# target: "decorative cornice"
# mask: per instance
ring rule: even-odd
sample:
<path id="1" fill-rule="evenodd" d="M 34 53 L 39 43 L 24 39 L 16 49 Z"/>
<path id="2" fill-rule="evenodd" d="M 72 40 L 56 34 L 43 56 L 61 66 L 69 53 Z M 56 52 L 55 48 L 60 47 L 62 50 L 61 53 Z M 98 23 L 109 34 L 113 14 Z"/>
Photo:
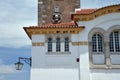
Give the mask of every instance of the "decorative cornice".
<path id="1" fill-rule="evenodd" d="M 32 38 L 30 37 L 34 34 L 77 34 L 85 28 L 86 27 L 82 26 L 80 27 L 66 27 L 52 28 L 46 28 L 34 27 L 36 28 L 32 27 L 24 27 L 25 32 L 26 32 L 30 39 Z"/>
<path id="2" fill-rule="evenodd" d="M 87 14 L 72 14 L 72 20 L 76 21 L 74 22 L 83 21 L 87 21 L 92 20 L 103 15 L 112 13 L 116 13 L 120 12 L 120 4 L 118 5 L 114 5 L 105 7 L 98 9 L 91 13 Z"/>

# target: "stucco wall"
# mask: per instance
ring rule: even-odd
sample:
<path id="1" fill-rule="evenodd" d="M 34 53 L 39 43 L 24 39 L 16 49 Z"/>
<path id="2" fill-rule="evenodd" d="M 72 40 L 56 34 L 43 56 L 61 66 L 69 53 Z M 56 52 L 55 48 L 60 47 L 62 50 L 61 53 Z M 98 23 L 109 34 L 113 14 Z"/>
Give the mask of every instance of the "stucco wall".
<path id="1" fill-rule="evenodd" d="M 120 13 L 112 13 L 110 14 L 104 15 L 93 20 L 84 22 L 78 22 L 78 25 L 81 26 L 85 26 L 85 29 L 78 34 L 72 34 L 71 36 L 70 49 L 70 53 L 68 54 L 61 54 L 64 53 L 64 45 L 62 42 L 61 47 L 61 51 L 63 51 L 59 54 L 56 53 L 56 45 L 57 44 L 53 43 L 53 50 L 54 54 L 47 54 L 47 43 L 45 43 L 45 36 L 46 35 L 33 35 L 32 38 L 32 42 L 44 42 L 44 46 L 33 46 L 32 49 L 32 61 L 31 76 L 31 80 L 40 80 L 38 79 L 47 80 L 78 80 L 78 79 L 80 75 L 80 80 L 115 80 L 119 80 L 120 76 L 120 71 L 115 70 L 111 69 L 112 70 L 104 69 L 95 69 L 91 70 L 90 68 L 89 61 L 89 49 L 88 45 L 84 45 L 74 46 L 71 42 L 87 41 L 89 42 L 88 36 L 90 31 L 94 28 L 101 28 L 107 32 L 107 30 L 111 27 L 116 25 L 120 25 Z M 96 56 L 94 57 L 95 63 L 103 63 L 104 59 L 105 56 L 101 55 L 102 59 L 99 59 L 98 56 Z M 118 56 L 116 57 L 118 58 L 112 58 L 112 62 L 115 63 L 116 63 L 117 60 L 120 60 Z M 80 63 L 76 62 L 76 58 L 80 58 Z M 51 76 L 51 79 L 47 77 Z M 110 57 L 114 57 L 116 56 L 112 56 Z M 80 73 L 79 71 L 80 69 Z"/>
<path id="2" fill-rule="evenodd" d="M 97 18 L 93 20 L 89 21 L 82 21 L 78 22 L 78 25 L 81 26 L 85 26 L 85 30 L 83 30 L 83 31 L 79 33 L 79 40 L 84 40 L 89 42 L 88 35 L 90 35 L 90 31 L 96 28 L 99 28 L 104 30 L 105 31 L 105 35 L 104 35 L 105 37 L 107 33 L 108 34 L 110 28 L 116 26 L 120 25 L 120 18 L 120 13 L 113 13 L 105 15 L 104 15 Z M 88 60 L 87 60 L 87 56 L 89 56 L 89 50 L 85 49 L 88 51 L 86 51 L 88 55 L 83 54 L 85 55 L 80 54 L 80 59 L 83 55 L 85 57 L 86 55 L 86 58 L 84 58 L 85 62 L 84 60 L 85 63 L 82 63 L 80 62 L 81 67 L 83 65 L 87 65 L 88 66 L 84 69 L 85 68 L 80 68 L 80 72 L 84 74 L 79 74 L 82 75 L 85 77 L 86 77 L 86 74 L 89 79 L 87 80 L 119 80 L 120 78 L 120 70 L 118 69 L 106 69 L 108 68 L 104 69 L 91 69 L 88 67 L 90 66 L 86 64 L 90 63 L 86 61 L 90 61 Z M 98 64 L 102 64 L 105 62 L 105 58 L 108 56 L 100 55 L 93 55 L 93 62 Z M 118 55 L 111 54 L 112 55 L 110 56 L 112 64 L 120 64 L 119 61 L 120 63 L 120 56 Z M 83 48 L 81 48 L 80 51 L 86 50 Z M 87 72 L 90 74 L 88 76 L 86 73 Z M 106 52 L 108 53 L 106 54 L 110 54 L 111 53 Z M 86 69 L 89 69 L 89 70 L 86 71 Z M 82 79 L 80 80 L 84 80 L 86 79 Z M 120 26 L 119 27 L 118 29 L 120 29 Z M 107 41 L 106 39 L 105 41 Z M 108 49 L 107 51 L 109 51 Z"/>
<path id="3" fill-rule="evenodd" d="M 64 43 L 61 43 L 61 52 L 56 52 L 56 43 L 53 43 L 53 50 L 50 55 L 47 50 L 47 43 L 45 41 L 45 35 L 33 35 L 32 38 L 32 42 L 43 42 L 45 43 L 44 46 L 33 46 L 32 49 L 32 67 L 35 68 L 44 68 L 44 67 L 48 68 L 46 67 L 50 68 L 54 67 L 58 68 L 56 67 L 61 68 L 59 67 L 64 68 L 66 67 L 71 68 L 77 68 L 77 64 L 79 63 L 76 62 L 76 58 L 80 57 L 79 56 L 78 53 L 79 55 L 78 50 L 79 50 L 78 47 L 74 46 L 73 47 L 70 41 L 69 45 L 70 51 L 68 52 L 64 52 Z"/>
<path id="4" fill-rule="evenodd" d="M 31 69 L 31 73 L 32 77 L 31 75 L 31 80 L 79 80 L 78 73 L 78 69 Z"/>
<path id="5" fill-rule="evenodd" d="M 95 70 L 91 70 L 90 73 L 90 80 L 119 80 L 120 78 L 120 70 L 116 69 L 110 69 L 112 70 L 108 69 L 93 69 Z"/>
<path id="6" fill-rule="evenodd" d="M 119 17 L 120 13 L 113 13 L 105 15 L 104 15 L 89 21 L 81 21 L 76 23 L 80 26 L 85 26 L 85 29 L 81 32 L 79 34 L 79 38 L 84 38 L 84 40 L 88 40 L 88 35 L 90 31 L 94 28 L 101 28 L 105 30 L 106 31 L 111 27 L 116 25 L 120 25 L 120 15 Z"/>

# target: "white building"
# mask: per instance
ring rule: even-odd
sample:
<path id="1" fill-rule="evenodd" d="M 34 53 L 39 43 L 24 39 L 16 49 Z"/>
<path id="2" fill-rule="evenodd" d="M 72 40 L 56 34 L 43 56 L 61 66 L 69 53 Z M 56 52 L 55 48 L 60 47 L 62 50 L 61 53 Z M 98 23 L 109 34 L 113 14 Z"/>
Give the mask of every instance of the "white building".
<path id="1" fill-rule="evenodd" d="M 32 80 L 119 80 L 120 78 L 120 5 L 111 5 L 113 6 L 109 6 L 98 9 L 82 9 L 76 10 L 76 13 L 71 15 L 72 21 L 70 22 L 65 22 L 63 23 L 59 20 L 64 19 L 64 17 L 60 18 L 61 14 L 57 14 L 55 13 L 53 17 L 54 17 L 53 22 L 56 22 L 54 23 L 47 24 L 36 26 L 34 26 L 24 27 L 24 29 L 27 34 L 31 40 L 32 46 L 32 62 L 30 78 Z"/>

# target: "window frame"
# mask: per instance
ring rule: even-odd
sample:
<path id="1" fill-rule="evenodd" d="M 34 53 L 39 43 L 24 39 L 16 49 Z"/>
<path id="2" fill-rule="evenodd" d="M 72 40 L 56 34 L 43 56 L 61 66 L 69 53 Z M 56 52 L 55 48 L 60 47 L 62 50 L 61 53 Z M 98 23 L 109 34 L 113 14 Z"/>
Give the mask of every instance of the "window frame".
<path id="1" fill-rule="evenodd" d="M 65 37 L 64 41 L 65 39 L 64 44 L 64 50 L 65 52 L 69 52 L 69 39 L 70 38 L 66 37 Z"/>
<path id="2" fill-rule="evenodd" d="M 112 31 L 109 36 L 109 52 L 115 54 L 116 53 L 120 53 L 120 46 L 119 48 L 120 44 L 120 31 L 116 31 Z M 117 36 L 118 34 L 117 38 L 115 33 L 116 32 L 118 33 Z M 116 37 L 118 40 L 119 41 L 116 41 Z M 116 49 L 118 46 L 118 50 Z M 118 43 L 118 44 L 117 45 L 117 43 Z"/>
<path id="3" fill-rule="evenodd" d="M 61 40 L 58 36 L 56 39 L 56 52 L 60 52 L 61 50 Z"/>
<path id="4" fill-rule="evenodd" d="M 88 39 L 89 43 L 88 48 L 89 46 L 89 58 L 90 68 L 92 69 L 105 68 L 106 68 L 106 52 L 105 54 L 106 50 L 105 52 L 106 44 L 105 42 L 107 41 L 104 41 L 108 39 L 104 36 L 106 36 L 106 32 L 103 28 L 95 27 L 97 28 L 92 28 L 88 34 Z M 100 34 L 102 36 L 102 40 L 103 44 L 102 43 L 103 48 L 103 52 L 98 53 L 100 52 L 93 52 L 92 49 L 92 36 L 95 34 Z M 95 63 L 97 62 L 92 61 L 95 60 L 94 57 L 95 56 L 99 56 L 100 55 L 101 56 L 101 60 L 104 60 L 104 62 L 100 63 L 102 62 Z M 103 56 L 103 57 L 102 58 L 102 56 Z M 100 59 L 100 58 L 99 57 L 99 59 Z"/>
<path id="5" fill-rule="evenodd" d="M 92 41 L 91 42 L 92 44 L 91 45 L 92 46 L 92 51 L 91 52 L 95 54 L 100 54 L 104 52 L 104 45 L 103 44 L 104 42 L 103 36 L 100 34 L 99 33 L 96 33 L 92 35 Z M 101 36 L 101 40 L 99 40 Z M 96 50 L 93 49 L 94 47 Z M 93 39 L 95 39 L 94 41 Z M 93 44 L 93 43 L 95 43 Z M 94 37 L 94 38 L 93 38 Z M 102 40 L 102 41 L 101 40 Z M 101 41 L 101 42 L 100 42 Z M 94 45 L 95 44 L 95 45 Z M 100 45 L 100 46 L 99 45 Z M 101 48 L 100 48 L 101 47 Z"/>
<path id="6" fill-rule="evenodd" d="M 50 38 L 52 37 L 48 38 L 48 43 L 47 41 L 48 45 L 48 52 L 52 52 L 52 38 Z"/>

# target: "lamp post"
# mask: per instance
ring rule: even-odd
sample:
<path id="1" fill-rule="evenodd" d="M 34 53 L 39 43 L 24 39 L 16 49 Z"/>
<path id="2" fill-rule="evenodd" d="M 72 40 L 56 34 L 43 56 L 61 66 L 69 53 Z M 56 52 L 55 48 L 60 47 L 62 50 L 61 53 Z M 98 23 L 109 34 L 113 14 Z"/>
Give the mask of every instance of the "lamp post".
<path id="1" fill-rule="evenodd" d="M 24 64 L 20 61 L 22 60 L 26 63 L 31 66 L 31 56 L 30 58 L 20 57 L 19 56 L 19 60 L 16 64 L 15 62 L 15 66 L 16 70 L 21 70 Z"/>

